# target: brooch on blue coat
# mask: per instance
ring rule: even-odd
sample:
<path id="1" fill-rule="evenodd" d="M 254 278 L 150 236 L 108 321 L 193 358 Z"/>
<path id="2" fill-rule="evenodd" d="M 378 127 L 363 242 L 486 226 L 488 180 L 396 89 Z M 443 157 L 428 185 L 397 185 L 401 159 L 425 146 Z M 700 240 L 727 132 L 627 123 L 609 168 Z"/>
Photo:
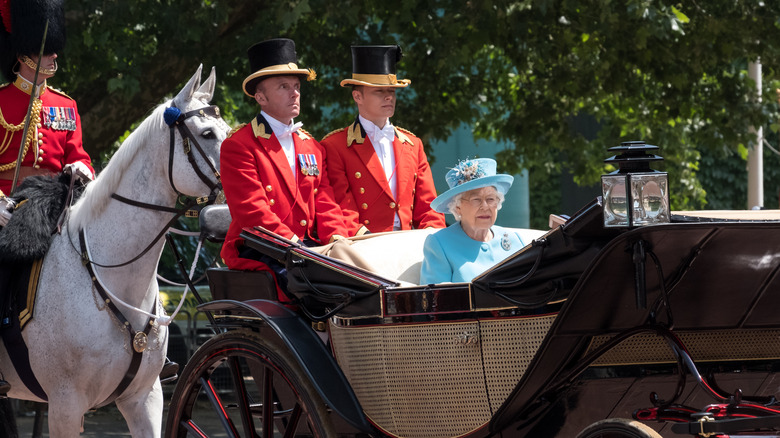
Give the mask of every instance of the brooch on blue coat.
<path id="1" fill-rule="evenodd" d="M 504 250 L 509 251 L 511 248 L 511 244 L 508 233 L 506 232 L 502 235 L 501 242 L 501 246 Z"/>

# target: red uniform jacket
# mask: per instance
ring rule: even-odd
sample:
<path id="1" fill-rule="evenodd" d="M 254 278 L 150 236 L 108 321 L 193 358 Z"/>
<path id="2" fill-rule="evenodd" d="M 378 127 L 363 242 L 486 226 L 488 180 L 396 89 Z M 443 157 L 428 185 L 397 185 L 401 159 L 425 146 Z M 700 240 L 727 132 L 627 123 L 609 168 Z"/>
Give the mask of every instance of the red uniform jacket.
<path id="1" fill-rule="evenodd" d="M 65 165 L 79 161 L 91 168 L 90 156 L 83 149 L 80 117 L 74 100 L 61 92 L 50 87 L 45 87 L 41 95 L 41 110 L 31 116 L 31 125 L 35 128 L 34 137 L 22 162 L 22 167 L 49 171 L 53 174 L 60 173 Z M 0 109 L 2 113 L 0 120 L 0 190 L 6 194 L 10 194 L 15 168 L 12 163 L 16 162 L 22 138 L 22 132 L 29 103 L 31 88 L 20 78 L 14 83 L 0 86 Z M 19 128 L 13 134 L 7 136 L 9 126 Z M 37 119 L 38 123 L 32 124 Z"/>
<path id="2" fill-rule="evenodd" d="M 258 115 L 253 121 L 237 130 L 221 144 L 220 170 L 225 196 L 233 219 L 220 255 L 230 269 L 269 270 L 263 263 L 238 257 L 238 247 L 244 241 L 239 236 L 242 229 L 259 225 L 287 239 L 300 240 L 308 237 L 321 243 L 327 243 L 336 235 L 347 236 L 341 210 L 334 200 L 332 190 L 322 172 L 323 154 L 320 144 L 301 129 L 292 135 L 296 157 L 295 175 L 293 175 L 281 145 L 262 115 Z"/>
<path id="3" fill-rule="evenodd" d="M 394 214 L 398 212 L 402 229 L 416 229 L 429 227 L 440 228 L 446 227 L 444 216 L 430 208 L 430 203 L 437 195 L 431 172 L 421 140 L 408 131 L 397 127 L 393 147 L 395 156 L 398 200 L 394 198 L 384 171 L 372 145 L 360 123 L 357 119 L 351 126 L 329 133 L 321 142 L 327 154 L 326 172 L 335 195 L 343 210 L 347 227 L 351 234 L 362 234 L 367 229 L 372 232 L 393 231 Z"/>

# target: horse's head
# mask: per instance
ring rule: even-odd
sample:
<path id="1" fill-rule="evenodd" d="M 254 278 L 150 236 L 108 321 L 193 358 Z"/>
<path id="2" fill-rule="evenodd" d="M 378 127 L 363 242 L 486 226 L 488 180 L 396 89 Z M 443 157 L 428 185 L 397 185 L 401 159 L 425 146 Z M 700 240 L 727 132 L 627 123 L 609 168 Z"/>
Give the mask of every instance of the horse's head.
<path id="1" fill-rule="evenodd" d="M 78 204 L 74 208 L 71 221 L 76 228 L 85 226 L 101 214 L 116 195 L 137 198 L 140 202 L 169 203 L 167 207 L 172 207 L 177 196 L 204 197 L 215 194 L 221 186 L 218 175 L 220 146 L 230 130 L 220 115 L 218 108 L 208 105 L 214 93 L 216 79 L 214 68 L 205 83 L 200 82 L 202 65 L 197 71 L 179 93 L 171 100 L 159 106 L 132 132 L 113 156 L 106 167 L 86 189 Z M 149 189 L 139 194 L 139 184 Z"/>
<path id="2" fill-rule="evenodd" d="M 222 120 L 218 107 L 209 105 L 215 89 L 215 72 L 213 68 L 207 80 L 201 84 L 200 80 L 202 68 L 202 64 L 193 76 L 173 100 L 164 113 L 165 122 L 171 128 L 171 138 L 168 168 L 168 178 L 172 188 L 179 194 L 198 197 L 216 193 L 221 187 L 218 175 L 220 146 L 231 128 Z"/>

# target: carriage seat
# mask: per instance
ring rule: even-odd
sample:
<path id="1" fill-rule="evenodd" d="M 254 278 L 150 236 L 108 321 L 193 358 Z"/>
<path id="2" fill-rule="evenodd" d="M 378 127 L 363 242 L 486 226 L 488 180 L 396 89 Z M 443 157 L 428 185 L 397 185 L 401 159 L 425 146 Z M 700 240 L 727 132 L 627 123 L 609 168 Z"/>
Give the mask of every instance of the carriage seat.
<path id="1" fill-rule="evenodd" d="M 331 244 L 314 249 L 321 253 L 370 271 L 385 278 L 398 281 L 404 286 L 419 285 L 420 273 L 423 256 L 424 243 L 427 236 L 440 230 L 429 228 L 427 229 L 379 233 L 339 240 Z M 546 233 L 547 231 L 528 229 L 513 229 L 519 232 L 523 240 L 527 244 Z"/>

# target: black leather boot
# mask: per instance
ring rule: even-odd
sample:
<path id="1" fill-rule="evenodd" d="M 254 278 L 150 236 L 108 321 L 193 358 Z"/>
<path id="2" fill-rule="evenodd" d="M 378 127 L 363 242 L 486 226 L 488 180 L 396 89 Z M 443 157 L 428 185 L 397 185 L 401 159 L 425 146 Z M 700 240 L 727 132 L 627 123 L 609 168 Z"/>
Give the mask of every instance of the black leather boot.
<path id="1" fill-rule="evenodd" d="M 159 377 L 162 385 L 163 384 L 174 382 L 178 377 L 178 373 L 179 365 L 175 362 L 166 357 L 166 360 Z"/>

